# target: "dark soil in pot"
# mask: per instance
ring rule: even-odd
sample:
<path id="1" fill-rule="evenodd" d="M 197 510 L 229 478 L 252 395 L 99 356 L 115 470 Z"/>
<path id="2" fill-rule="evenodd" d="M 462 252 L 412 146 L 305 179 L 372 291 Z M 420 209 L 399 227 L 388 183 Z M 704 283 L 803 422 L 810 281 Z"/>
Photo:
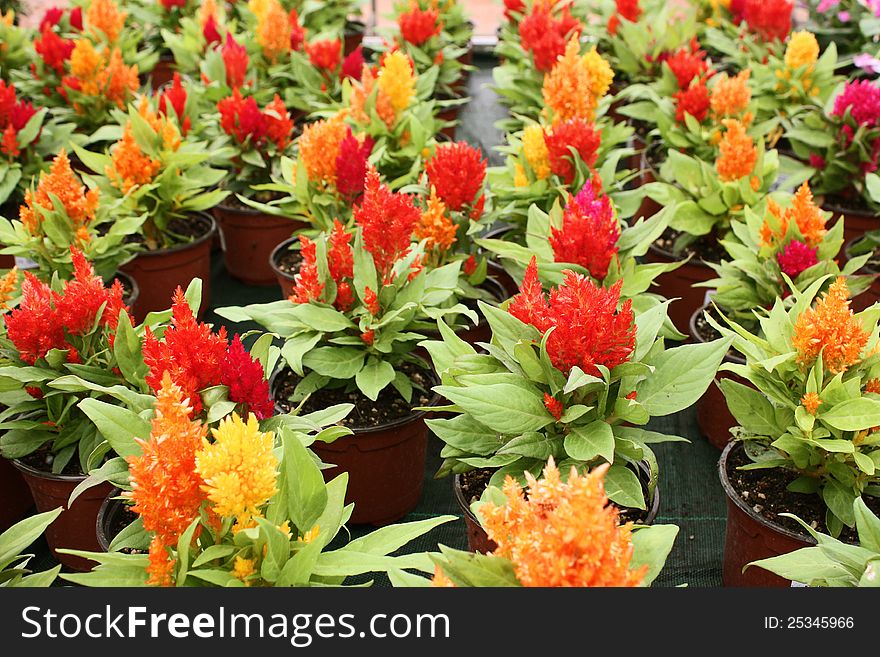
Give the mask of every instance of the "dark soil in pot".
<path id="1" fill-rule="evenodd" d="M 304 412 L 326 408 L 333 403 L 352 402 L 356 407 L 341 424 L 349 427 L 355 432 L 332 443 L 314 442 L 311 448 L 323 463 L 334 465 L 321 471 L 327 482 L 346 471 L 350 477 L 345 502 L 356 504 L 350 521 L 355 524 L 385 525 L 397 521 L 416 507 L 421 497 L 427 449 L 427 427 L 424 423 L 426 411 L 412 411 L 412 407 L 432 404 L 437 397 L 428 391 L 437 383 L 430 370 L 423 370 L 411 364 L 407 364 L 397 370 L 407 372 L 413 382 L 424 387 L 426 392 L 413 389 L 413 399 L 408 403 L 390 386 L 381 392 L 376 402 L 371 401 L 358 392 L 346 393 L 344 389 L 324 389 L 312 395 L 304 406 Z M 285 394 L 289 395 L 296 383 L 296 375 L 283 370 L 271 383 L 278 409 L 283 412 L 293 405 L 284 401 Z"/>
<path id="2" fill-rule="evenodd" d="M 409 376 L 414 385 L 412 402 L 407 403 L 390 384 L 381 392 L 375 402 L 366 397 L 356 389 L 347 392 L 344 388 L 324 388 L 313 393 L 304 404 L 299 414 L 305 414 L 324 409 L 335 404 L 348 403 L 354 404 L 354 409 L 339 423 L 353 429 L 370 429 L 389 423 L 401 420 L 413 415 L 412 407 L 429 405 L 434 396 L 429 387 L 437 384 L 428 370 L 424 370 L 411 363 L 405 363 L 398 369 Z M 284 413 L 291 412 L 297 407 L 296 403 L 288 401 L 301 378 L 290 370 L 282 370 L 275 379 L 273 387 L 276 405 Z M 415 386 L 422 386 L 426 392 L 419 391 Z"/>
<path id="3" fill-rule="evenodd" d="M 752 462 L 741 447 L 730 451 L 727 460 L 727 474 L 731 484 L 742 501 L 767 520 L 801 536 L 808 538 L 799 524 L 793 520 L 779 515 L 784 512 L 796 515 L 819 532 L 828 534 L 825 522 L 825 506 L 819 495 L 790 492 L 786 487 L 798 477 L 797 473 L 779 468 L 752 470 L 737 470 L 736 468 Z M 854 528 L 844 527 L 838 539 L 845 542 L 858 543 L 858 536 Z M 880 516 L 880 498 L 865 495 L 864 500 L 873 513 Z"/>

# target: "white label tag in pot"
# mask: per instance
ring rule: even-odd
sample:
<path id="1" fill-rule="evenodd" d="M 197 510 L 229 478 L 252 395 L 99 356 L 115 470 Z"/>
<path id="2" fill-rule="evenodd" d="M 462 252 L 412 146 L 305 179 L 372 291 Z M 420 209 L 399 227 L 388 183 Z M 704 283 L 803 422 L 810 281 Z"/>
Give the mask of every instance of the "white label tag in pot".
<path id="1" fill-rule="evenodd" d="M 31 269 L 39 267 L 38 263 L 30 259 L 20 256 L 15 256 L 15 264 L 18 269 Z"/>

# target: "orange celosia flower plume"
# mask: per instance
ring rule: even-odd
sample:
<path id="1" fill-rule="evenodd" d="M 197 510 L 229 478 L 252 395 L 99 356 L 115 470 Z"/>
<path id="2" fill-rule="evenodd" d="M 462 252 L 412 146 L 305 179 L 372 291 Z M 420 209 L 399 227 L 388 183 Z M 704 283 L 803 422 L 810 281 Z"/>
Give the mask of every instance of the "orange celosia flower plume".
<path id="1" fill-rule="evenodd" d="M 53 204 L 50 195 L 57 196 L 76 233 L 86 226 L 94 219 L 99 199 L 99 192 L 97 188 L 87 191 L 71 168 L 66 151 L 62 148 L 55 158 L 48 174 L 42 171 L 35 193 L 28 189 L 25 193 L 25 205 L 20 207 L 19 218 L 26 230 L 33 235 L 39 234 L 43 218 L 37 206 L 47 210 L 53 210 Z"/>
<path id="2" fill-rule="evenodd" d="M 551 111 L 553 124 L 573 119 L 580 118 L 592 121 L 594 117 L 594 112 L 599 100 L 609 89 L 613 76 L 613 72 L 608 64 L 594 49 L 581 57 L 580 52 L 580 43 L 576 35 L 568 41 L 564 55 L 559 58 L 556 64 L 544 80 L 542 92 L 546 108 Z"/>
<path id="3" fill-rule="evenodd" d="M 421 215 L 420 221 L 415 228 L 414 234 L 418 240 L 427 240 L 425 249 L 430 250 L 436 247 L 442 252 L 448 250 L 456 240 L 457 227 L 453 221 L 446 216 L 446 205 L 437 196 L 436 189 L 432 186 L 430 196 L 427 203 L 427 208 Z"/>
<path id="4" fill-rule="evenodd" d="M 792 343 L 798 353 L 798 361 L 801 365 L 809 367 L 821 353 L 825 369 L 834 374 L 840 373 L 861 360 L 861 353 L 869 338 L 869 334 L 863 330 L 860 322 L 854 316 L 850 308 L 849 291 L 844 277 L 839 277 L 816 304 L 799 315 L 796 320 L 792 338 Z"/>
<path id="5" fill-rule="evenodd" d="M 14 295 L 16 290 L 19 286 L 18 279 L 19 272 L 17 267 L 12 267 L 0 280 L 0 311 L 4 311 L 9 309 L 8 303 Z"/>
<path id="6" fill-rule="evenodd" d="M 511 476 L 506 478 L 503 488 L 508 503 L 503 506 L 485 505 L 481 511 L 487 533 L 498 545 L 493 555 L 507 558 L 512 562 L 518 580 L 526 587 L 554 587 L 639 586 L 648 566 L 630 570 L 633 551 L 630 523 L 619 525 L 619 510 L 609 502 L 602 482 L 609 466 L 603 465 L 582 476 L 573 466 L 567 483 L 561 480 L 560 473 L 551 457 L 539 481 L 527 472 L 527 494 Z"/>
<path id="7" fill-rule="evenodd" d="M 85 13 L 85 17 L 89 32 L 99 39 L 106 39 L 108 43 L 112 44 L 116 42 L 124 26 L 127 13 L 120 10 L 118 5 L 112 0 L 92 0 Z"/>
<path id="8" fill-rule="evenodd" d="M 748 84 L 751 70 L 747 69 L 732 77 L 728 77 L 726 73 L 721 74 L 712 88 L 710 96 L 710 106 L 713 112 L 718 119 L 729 117 L 738 117 L 745 112 L 751 100 L 751 90 Z M 751 122 L 752 117 L 750 113 L 747 113 L 741 118 L 746 125 Z"/>
<path id="9" fill-rule="evenodd" d="M 336 182 L 337 171 L 336 162 L 340 151 L 341 145 L 347 134 L 344 112 L 340 112 L 327 119 L 317 121 L 306 126 L 299 140 L 299 156 L 304 163 L 309 181 L 316 183 L 332 185 Z"/>
<path id="10" fill-rule="evenodd" d="M 816 247 L 822 242 L 827 231 L 825 227 L 826 220 L 819 206 L 815 204 L 812 193 L 807 182 L 804 182 L 796 192 L 791 206 L 784 211 L 779 206 L 773 199 L 768 199 L 768 212 L 776 218 L 778 226 L 775 230 L 765 218 L 760 234 L 762 247 L 772 245 L 775 241 L 784 239 L 791 220 L 795 221 L 807 245 L 812 248 Z"/>
<path id="11" fill-rule="evenodd" d="M 198 515 L 205 496 L 202 489 L 203 480 L 196 470 L 196 455 L 208 430 L 198 421 L 190 420 L 190 407 L 181 388 L 171 382 L 170 374 L 165 373 L 162 388 L 158 392 L 151 432 L 148 440 L 135 439 L 142 448 L 141 455 L 128 457 L 132 491 L 123 494 L 134 501 L 133 510 L 141 516 L 145 530 L 155 534 L 150 546 L 149 585 L 169 585 L 173 567 L 167 548 L 176 545 L 180 536 Z"/>
<path id="12" fill-rule="evenodd" d="M 150 183 L 159 171 L 161 167 L 161 162 L 152 158 L 145 154 L 135 140 L 131 123 L 129 121 L 124 130 L 123 137 L 112 147 L 111 152 L 112 165 L 107 166 L 105 172 L 111 180 L 112 184 L 126 194 L 137 186 Z"/>
<path id="13" fill-rule="evenodd" d="M 270 0 L 261 4 L 259 13 L 255 12 L 258 20 L 257 31 L 257 41 L 262 48 L 264 56 L 272 63 L 276 62 L 280 55 L 288 53 L 291 46 L 291 26 L 288 15 L 278 0 Z"/>
<path id="14" fill-rule="evenodd" d="M 751 137 L 747 134 L 743 123 L 735 119 L 725 119 L 721 122 L 727 129 L 724 133 L 719 146 L 720 153 L 715 164 L 721 180 L 727 182 L 736 181 L 752 173 L 758 157 L 757 150 Z"/>

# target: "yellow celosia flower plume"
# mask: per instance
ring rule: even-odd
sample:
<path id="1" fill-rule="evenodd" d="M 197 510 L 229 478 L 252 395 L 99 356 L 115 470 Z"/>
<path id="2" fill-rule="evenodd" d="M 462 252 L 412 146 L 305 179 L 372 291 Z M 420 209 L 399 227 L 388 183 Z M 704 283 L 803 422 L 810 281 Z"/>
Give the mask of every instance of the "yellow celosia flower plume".
<path id="1" fill-rule="evenodd" d="M 202 447 L 196 456 L 196 470 L 205 482 L 203 489 L 218 515 L 236 519 L 236 528 L 249 527 L 253 519 L 262 515 L 261 509 L 276 492 L 276 473 L 278 461 L 273 452 L 274 432 L 261 432 L 255 415 L 250 414 L 246 423 L 234 413 L 222 420 L 218 428 L 212 430 L 214 441 L 204 440 Z"/>
<path id="2" fill-rule="evenodd" d="M 380 92 L 385 95 L 393 109 L 398 113 L 408 108 L 415 95 L 416 79 L 410 62 L 407 56 L 398 50 L 385 57 L 382 67 L 378 74 L 377 81 Z"/>

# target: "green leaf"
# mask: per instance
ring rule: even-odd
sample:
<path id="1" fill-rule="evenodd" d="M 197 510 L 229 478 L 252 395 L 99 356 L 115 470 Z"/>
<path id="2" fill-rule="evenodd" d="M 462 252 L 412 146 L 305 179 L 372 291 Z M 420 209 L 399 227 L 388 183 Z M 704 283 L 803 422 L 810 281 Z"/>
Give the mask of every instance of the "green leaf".
<path id="1" fill-rule="evenodd" d="M 285 471 L 285 483 L 289 518 L 302 533 L 309 531 L 324 511 L 328 498 L 326 487 L 322 474 L 309 452 L 294 435 L 286 431 L 281 436 L 283 451 L 282 467 Z"/>
<path id="2" fill-rule="evenodd" d="M 525 432 L 536 431 L 555 421 L 544 406 L 539 390 L 527 391 L 522 387 L 508 383 L 491 384 L 464 388 L 449 386 L 437 386 L 435 391 L 473 416 L 492 430 L 505 434 L 519 435 Z"/>
<path id="3" fill-rule="evenodd" d="M 298 304 L 293 307 L 291 315 L 308 327 L 316 331 L 328 332 L 341 331 L 350 328 L 355 328 L 355 324 L 342 313 L 332 308 L 319 306 L 312 304 Z"/>
<path id="4" fill-rule="evenodd" d="M 374 356 L 370 356 L 362 369 L 358 371 L 355 378 L 356 384 L 361 391 L 372 401 L 376 401 L 381 391 L 387 387 L 395 378 L 395 370 L 391 364 Z"/>
<path id="5" fill-rule="evenodd" d="M 558 457 L 563 447 L 563 441 L 561 437 L 550 437 L 538 432 L 530 432 L 514 438 L 506 443 L 502 448 L 498 450 L 496 454 L 513 454 L 538 459 L 545 461 L 551 456 Z"/>
<path id="6" fill-rule="evenodd" d="M 337 347 L 325 346 L 316 348 L 308 352 L 303 358 L 303 365 L 318 374 L 331 378 L 345 380 L 353 379 L 362 368 L 366 354 L 363 349 L 352 347 Z"/>
<path id="7" fill-rule="evenodd" d="M 572 458 L 581 461 L 588 462 L 600 456 L 610 463 L 614 461 L 614 452 L 615 442 L 612 427 L 606 422 L 602 420 L 597 420 L 585 426 L 569 426 L 569 432 L 564 441 L 565 452 Z"/>
<path id="8" fill-rule="evenodd" d="M 115 406 L 93 398 L 87 398 L 79 402 L 78 406 L 91 420 L 116 453 L 123 457 L 132 456 L 141 454 L 141 449 L 134 439 L 139 438 L 146 441 L 149 437 L 151 427 L 149 422 L 126 408 Z"/>
<path id="9" fill-rule="evenodd" d="M 24 549 L 31 545 L 62 512 L 64 508 L 60 507 L 53 510 L 31 516 L 14 524 L 0 535 L 0 571 L 17 558 Z"/>
<path id="10" fill-rule="evenodd" d="M 858 532 L 860 546 L 876 553 L 880 554 L 880 519 L 870 511 L 862 498 L 860 496 L 855 500 L 853 509 L 856 527 Z"/>
<path id="11" fill-rule="evenodd" d="M 650 586 L 661 571 L 674 545 L 679 529 L 676 525 L 653 525 L 636 529 L 631 533 L 633 548 L 633 553 L 630 568 L 635 569 L 647 564 L 648 568 L 642 582 L 642 586 Z"/>
<path id="12" fill-rule="evenodd" d="M 284 565 L 276 582 L 276 586 L 283 587 L 306 586 L 309 582 L 314 571 L 323 546 L 318 542 L 307 543 L 293 555 Z"/>
<path id="13" fill-rule="evenodd" d="M 305 354 L 309 353 L 322 338 L 323 333 L 301 333 L 287 339 L 284 343 L 281 349 L 281 356 L 291 369 L 299 376 L 304 376 L 303 366 L 302 361 Z"/>
<path id="14" fill-rule="evenodd" d="M 684 345 L 660 352 L 649 364 L 655 367 L 655 372 L 638 383 L 637 390 L 637 398 L 650 416 L 665 416 L 685 409 L 694 404 L 703 394 L 714 377 L 732 341 L 732 336 L 701 344 Z"/>
<path id="15" fill-rule="evenodd" d="M 858 431 L 880 425 L 880 400 L 873 399 L 866 397 L 861 397 L 846 400 L 825 411 L 820 412 L 819 419 L 823 422 L 837 429 L 844 431 Z"/>
<path id="16" fill-rule="evenodd" d="M 628 467 L 615 464 L 610 467 L 605 475 L 604 484 L 607 496 L 617 505 L 645 510 L 646 506 L 642 486 L 636 474 Z"/>
<path id="17" fill-rule="evenodd" d="M 748 431 L 754 434 L 775 437 L 788 427 L 778 427 L 773 406 L 765 396 L 753 388 L 742 384 L 732 379 L 724 377 L 720 380 L 719 385 L 724 395 L 728 408 L 738 423 Z"/>

